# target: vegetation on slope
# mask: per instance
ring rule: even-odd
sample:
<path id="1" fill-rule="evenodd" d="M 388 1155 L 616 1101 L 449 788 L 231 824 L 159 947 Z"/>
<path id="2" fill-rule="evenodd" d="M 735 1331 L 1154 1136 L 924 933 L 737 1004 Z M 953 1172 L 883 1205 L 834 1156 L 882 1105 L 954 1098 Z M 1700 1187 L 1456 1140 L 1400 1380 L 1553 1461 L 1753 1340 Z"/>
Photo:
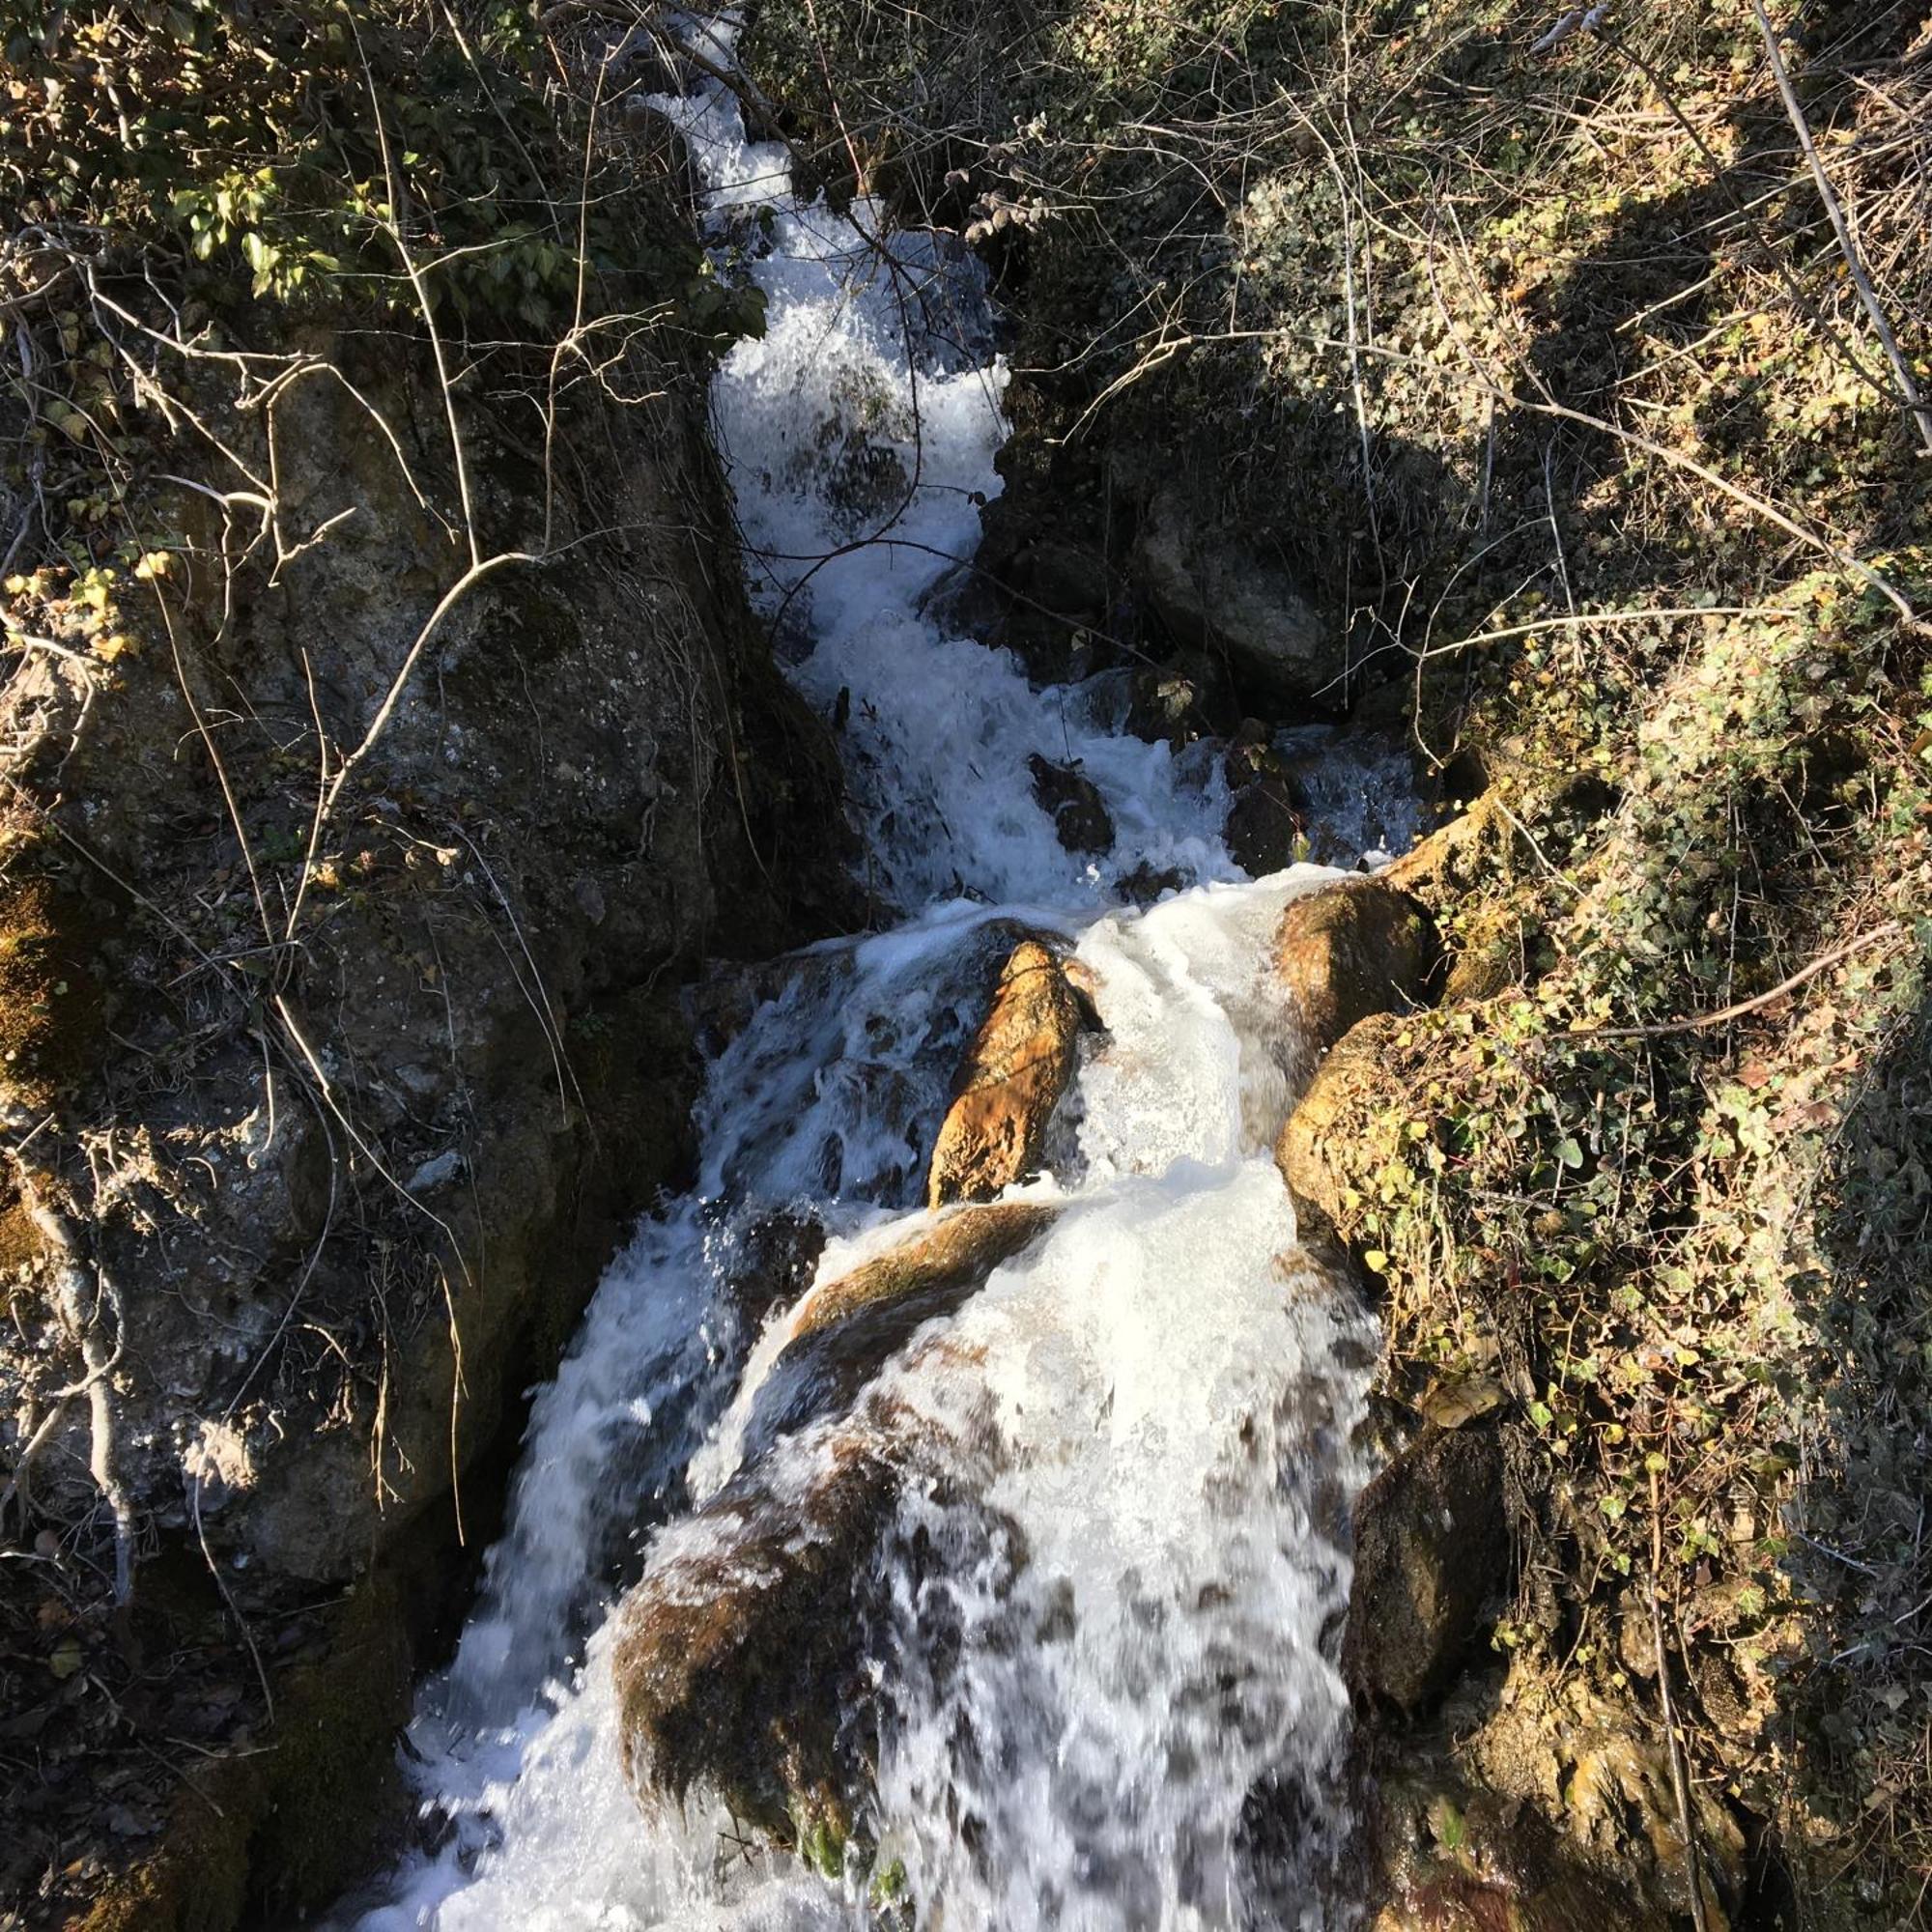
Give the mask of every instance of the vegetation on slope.
<path id="1" fill-rule="evenodd" d="M 810 793 L 813 853 L 825 853 L 835 789 L 745 613 L 702 420 L 706 358 L 758 311 L 707 271 L 680 196 L 676 148 L 638 100 L 676 79 L 671 43 L 577 8 L 179 0 L 0 8 L 0 1098 L 6 1325 L 0 1351 L 0 1924 L 79 1916 L 156 1928 L 305 1910 L 378 1857 L 401 1797 L 392 1749 L 423 1642 L 460 1598 L 528 1382 L 555 1359 L 614 1239 L 683 1158 L 693 1066 L 675 992 L 702 953 L 786 944 L 793 912 L 837 861 L 791 860 L 786 800 Z"/>

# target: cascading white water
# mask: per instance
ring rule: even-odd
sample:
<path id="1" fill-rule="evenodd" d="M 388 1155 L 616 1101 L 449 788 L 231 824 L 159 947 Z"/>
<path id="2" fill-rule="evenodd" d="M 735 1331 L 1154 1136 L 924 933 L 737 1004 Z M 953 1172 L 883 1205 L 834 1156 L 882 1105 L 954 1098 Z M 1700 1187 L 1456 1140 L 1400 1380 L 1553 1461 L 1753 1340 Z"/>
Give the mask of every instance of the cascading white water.
<path id="1" fill-rule="evenodd" d="M 907 914 L 896 932 L 813 950 L 712 1065 L 698 1117 L 701 1179 L 612 1265 L 556 1378 L 537 1397 L 505 1530 L 450 1669 L 425 1689 L 410 1741 L 430 1842 L 342 1918 L 370 1932 L 864 1924 L 867 1895 L 747 1843 L 703 1801 L 646 1818 L 619 1777 L 609 1613 L 618 1581 L 665 1564 L 711 1532 L 689 1509 L 732 1474 L 787 1311 L 759 1338 L 744 1298 L 776 1214 L 807 1209 L 831 1233 L 819 1278 L 917 1222 L 923 1163 L 991 963 L 1021 923 L 1075 942 L 1107 1029 L 1063 1106 L 1048 1177 L 1029 1190 L 1061 1205 L 1051 1231 L 886 1364 L 873 1382 L 900 1421 L 959 1449 L 951 1481 L 904 1486 L 875 1584 L 879 1863 L 899 1866 L 919 1923 L 964 1928 L 1290 1926 L 1340 1921 L 1320 1882 L 1341 1832 L 1346 1703 L 1331 1653 L 1349 1584 L 1345 1528 L 1374 1326 L 1350 1292 L 1303 1254 L 1269 1150 L 1289 1101 L 1297 1047 L 1284 999 L 1265 982 L 1269 936 L 1287 898 L 1334 875 L 1310 867 L 1245 884 L 1218 837 L 1227 800 L 1220 772 L 1119 731 L 1111 685 L 1036 691 L 1017 664 L 923 614 L 932 586 L 974 547 L 1004 428 L 982 276 L 937 237 L 887 235 L 885 211 L 861 201 L 847 216 L 793 199 L 784 151 L 746 140 L 731 93 L 712 83 L 657 104 L 683 128 L 713 221 L 767 294 L 767 334 L 727 356 L 713 388 L 720 436 L 764 606 L 806 640 L 794 679 L 823 710 L 838 702 L 876 886 Z M 1025 779 L 1030 753 L 1077 763 L 1106 798 L 1119 836 L 1103 860 L 1066 853 Z M 761 1449 L 775 1488 L 805 1479 L 823 1443 L 809 1427 Z M 1118 905 L 1119 881 L 1145 865 L 1196 882 L 1145 913 Z M 1332 764 L 1336 833 L 1361 845 L 1362 769 Z M 734 25 L 685 26 L 728 64 Z"/>

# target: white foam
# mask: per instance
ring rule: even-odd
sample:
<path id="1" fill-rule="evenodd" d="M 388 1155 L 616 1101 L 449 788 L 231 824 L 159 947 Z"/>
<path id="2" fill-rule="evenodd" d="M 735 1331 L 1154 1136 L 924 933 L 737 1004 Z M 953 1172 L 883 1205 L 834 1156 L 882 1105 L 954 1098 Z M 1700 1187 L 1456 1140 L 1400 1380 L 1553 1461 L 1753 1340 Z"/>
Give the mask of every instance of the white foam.
<path id="1" fill-rule="evenodd" d="M 698 1116 L 700 1184 L 644 1226 L 601 1285 L 566 1363 L 536 1402 L 504 1531 L 450 1669 L 423 1690 L 410 1767 L 434 1842 L 342 1914 L 371 1932 L 863 1924 L 863 1883 L 833 1886 L 733 1833 L 700 1796 L 683 1813 L 643 1816 L 619 1776 L 609 1612 L 625 1582 L 712 1531 L 688 1512 L 740 1466 L 754 1401 L 784 1343 L 788 1309 L 766 1323 L 743 1280 L 766 1216 L 808 1209 L 830 1232 L 823 1274 L 897 1240 L 919 1220 L 923 1164 L 988 974 L 1015 922 L 1078 939 L 1108 1031 L 1086 1053 L 1037 1190 L 1063 1204 L 1053 1229 L 879 1372 L 893 1412 L 952 1457 L 944 1484 L 918 1459 L 867 1595 L 877 1610 L 880 1857 L 903 1861 L 918 1922 L 957 1931 L 1339 1923 L 1320 1881 L 1345 1815 L 1337 1782 L 1347 1708 L 1326 1643 L 1349 1586 L 1340 1521 L 1361 1472 L 1349 1439 L 1362 1398 L 1371 1324 L 1351 1293 L 1303 1255 L 1269 1151 L 1300 1067 L 1291 1013 L 1265 977 L 1268 937 L 1287 898 L 1334 875 L 1312 867 L 1244 885 L 1218 838 L 1227 798 L 1216 766 L 1121 734 L 1113 686 L 1037 692 L 1014 661 L 931 622 L 926 592 L 977 542 L 979 503 L 996 493 L 1003 384 L 980 272 L 929 236 L 892 237 L 876 205 L 841 213 L 792 197 L 783 149 L 747 141 L 730 92 L 710 84 L 658 105 L 684 128 L 719 236 L 752 257 L 769 326 L 724 358 L 713 401 L 761 608 L 804 647 L 791 675 L 820 708 L 849 710 L 844 747 L 879 888 L 910 915 L 895 931 L 808 952 L 711 1066 Z M 1100 788 L 1120 836 L 1104 859 L 1067 854 L 1027 782 L 1031 753 L 1077 764 Z M 1263 1857 L 1243 1820 L 1265 1786 L 1298 1793 L 1299 1851 Z M 1194 883 L 1143 916 L 1116 906 L 1122 877 L 1146 864 Z M 814 1437 L 781 1435 L 765 1477 L 779 1492 L 809 1477 Z M 680 21 L 715 62 L 731 59 L 735 25 Z"/>

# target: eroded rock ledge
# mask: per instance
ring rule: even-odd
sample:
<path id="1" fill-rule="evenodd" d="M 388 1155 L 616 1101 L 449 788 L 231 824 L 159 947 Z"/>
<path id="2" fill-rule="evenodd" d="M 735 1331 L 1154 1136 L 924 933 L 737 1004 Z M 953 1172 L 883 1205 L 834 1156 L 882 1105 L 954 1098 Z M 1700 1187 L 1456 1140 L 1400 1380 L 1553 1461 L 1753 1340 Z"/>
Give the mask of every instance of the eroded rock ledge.
<path id="1" fill-rule="evenodd" d="M 56 1770 L 14 1818 L 14 1856 L 43 1862 L 61 1834 L 62 1763 L 84 1756 L 95 1782 L 127 1758 L 119 1857 L 177 1814 L 201 1818 L 96 1921 L 160 1929 L 313 1902 L 381 1853 L 395 1791 L 390 1744 L 428 1634 L 458 1603 L 470 1553 L 486 1546 L 525 1392 L 550 1373 L 612 1247 L 639 1211 L 683 1177 L 696 1068 L 678 991 L 707 958 L 771 954 L 849 921 L 837 765 L 822 730 L 785 688 L 747 610 L 703 412 L 703 375 L 668 338 L 632 343 L 637 408 L 577 398 L 559 413 L 553 469 L 483 394 L 462 397 L 470 493 L 485 546 L 557 558 L 502 564 L 468 586 L 402 678 L 428 615 L 465 573 L 448 439 L 424 350 L 318 332 L 275 350 L 300 370 L 272 410 L 242 407 L 211 378 L 196 401 L 238 458 L 275 475 L 290 549 L 250 543 L 184 448 L 141 508 L 166 541 L 111 665 L 35 653 L 9 687 L 0 974 L 13 1015 L 0 1109 L 28 1146 L 12 1178 L 6 1256 L 14 1319 L 0 1343 L 0 1460 L 52 1566 L 34 1587 L 62 1609 L 77 1657 L 160 1659 L 119 1722 L 98 1701 L 57 1698 L 39 1736 Z M 143 1742 L 165 1731 L 202 1753 L 188 1792 L 155 1775 Z M 131 1588 L 117 1611 L 99 1586 L 119 1543 Z M 220 1755 L 238 1734 L 255 1752 L 231 1779 Z"/>

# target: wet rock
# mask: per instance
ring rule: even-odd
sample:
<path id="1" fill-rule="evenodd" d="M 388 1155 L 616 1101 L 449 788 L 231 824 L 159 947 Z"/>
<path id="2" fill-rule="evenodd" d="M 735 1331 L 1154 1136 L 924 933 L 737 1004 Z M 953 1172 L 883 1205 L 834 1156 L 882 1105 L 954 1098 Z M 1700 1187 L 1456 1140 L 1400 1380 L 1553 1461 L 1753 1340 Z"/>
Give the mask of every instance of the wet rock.
<path id="1" fill-rule="evenodd" d="M 1083 1023 L 1083 1006 L 1061 962 L 1043 944 L 1028 939 L 1014 949 L 1001 975 L 992 1009 L 967 1055 L 952 1102 L 937 1137 L 928 1179 L 928 1201 L 933 1208 L 957 1200 L 985 1201 L 1037 1168 L 1049 1118 L 1072 1076 L 1076 1037 Z"/>
<path id="2" fill-rule="evenodd" d="M 1074 766 L 1057 764 L 1035 753 L 1029 759 L 1035 800 L 1054 821 L 1057 838 L 1065 850 L 1078 854 L 1104 854 L 1112 849 L 1116 836 L 1112 817 L 1096 785 Z"/>
<path id="3" fill-rule="evenodd" d="M 1305 794 L 1286 772 L 1256 772 L 1236 788 L 1225 823 L 1224 836 L 1232 857 L 1252 877 L 1261 878 L 1296 863 L 1306 850 Z"/>
<path id="4" fill-rule="evenodd" d="M 774 1310 L 792 1301 L 807 1287 L 826 1241 L 826 1231 L 815 1215 L 801 1211 L 779 1210 L 763 1216 L 736 1236 L 725 1264 L 723 1293 L 748 1333 L 756 1333 Z"/>
<path id="5" fill-rule="evenodd" d="M 1493 1429 L 1472 1426 L 1451 1431 L 1430 1429 L 1362 1492 L 1355 1511 L 1355 1570 L 1343 1658 L 1344 1674 L 1356 1697 L 1413 1715 L 1442 1690 L 1479 1629 L 1485 1604 L 1507 1586 L 1511 1553 L 1503 1502 L 1501 1448 Z"/>
<path id="6" fill-rule="evenodd" d="M 1340 703 L 1339 682 L 1347 671 L 1346 638 L 1324 621 L 1299 583 L 1279 564 L 1228 535 L 1226 526 L 1177 486 L 1157 489 L 1149 501 L 1136 541 L 1135 562 L 1150 601 L 1163 625 L 1178 639 L 1226 656 L 1240 672 L 1274 695 L 1306 698 L 1326 696 Z"/>
<path id="7" fill-rule="evenodd" d="M 1045 1232 L 1057 1215 L 1057 1207 L 1038 1203 L 997 1203 L 959 1208 L 887 1252 L 811 1290 L 793 1314 L 789 1340 L 763 1383 L 745 1433 L 746 1456 L 759 1455 L 775 1438 L 849 1405 L 880 1366 L 926 1321 L 956 1309 L 980 1288 L 993 1270 Z"/>
<path id="8" fill-rule="evenodd" d="M 1144 908 L 1154 903 L 1167 894 L 1183 890 L 1188 882 L 1186 873 L 1177 867 L 1157 867 L 1144 860 L 1117 880 L 1117 889 L 1125 901 Z"/>
<path id="9" fill-rule="evenodd" d="M 1048 1204 L 1016 1202 L 965 1207 L 944 1216 L 936 1225 L 807 1294 L 792 1320 L 791 1334 L 794 1344 L 839 1324 L 849 1329 L 859 1318 L 887 1309 L 918 1308 L 922 1319 L 978 1288 L 996 1265 L 1017 1253 L 1054 1221 L 1058 1208 Z"/>
<path id="10" fill-rule="evenodd" d="M 1224 771 L 1234 796 L 1223 831 L 1232 856 L 1251 876 L 1259 878 L 1286 867 L 1306 854 L 1306 786 L 1271 745 L 1265 725 L 1245 720 L 1226 754 Z"/>
<path id="11" fill-rule="evenodd" d="M 863 1610 L 859 1593 L 895 1488 L 895 1474 L 869 1438 L 855 1428 L 836 1435 L 812 1466 L 742 1476 L 668 1537 L 623 1605 L 611 1665 L 620 1707 L 620 1749 L 625 1777 L 642 1803 L 678 1802 L 700 1779 L 718 1788 L 737 1816 L 788 1843 L 817 1833 L 843 1837 L 864 1754 Z"/>
<path id="12" fill-rule="evenodd" d="M 1435 922 L 1419 901 L 1375 878 L 1347 879 L 1292 900 L 1284 911 L 1274 941 L 1276 971 L 1300 1007 L 1306 1042 L 1313 1053 L 1326 1050 L 1371 1013 L 1414 1007 L 1426 1001 L 1441 953 Z"/>
<path id="13" fill-rule="evenodd" d="M 1319 1218 L 1348 1236 L 1351 1221 L 1343 1198 L 1350 1158 L 1358 1147 L 1368 1113 L 1390 1098 L 1390 1069 L 1399 1063 L 1394 1040 L 1403 1024 L 1399 1015 L 1378 1013 L 1360 1022 L 1328 1050 L 1286 1123 L 1276 1144 L 1276 1161 L 1300 1214 Z"/>
<path id="14" fill-rule="evenodd" d="M 1206 650 L 1182 648 L 1167 654 L 1160 668 L 1139 669 L 1132 678 L 1125 728 L 1147 742 L 1163 742 L 1178 750 L 1200 739 L 1229 735 L 1239 723 L 1239 710 L 1233 697 L 1225 661 Z"/>

